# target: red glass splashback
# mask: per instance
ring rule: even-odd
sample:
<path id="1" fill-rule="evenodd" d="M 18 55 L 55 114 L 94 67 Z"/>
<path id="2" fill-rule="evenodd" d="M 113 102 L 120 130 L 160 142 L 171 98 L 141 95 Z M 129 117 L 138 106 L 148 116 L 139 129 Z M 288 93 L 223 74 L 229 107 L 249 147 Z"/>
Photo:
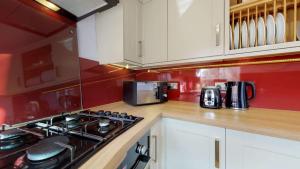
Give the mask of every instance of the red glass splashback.
<path id="1" fill-rule="evenodd" d="M 295 62 L 293 63 L 263 64 L 261 65 L 249 65 L 229 67 L 222 67 L 212 68 L 172 70 L 172 68 L 162 70 L 164 71 L 156 70 L 151 72 L 143 71 L 139 71 L 136 76 L 136 80 L 157 80 L 178 82 L 179 86 L 178 90 L 172 90 L 169 96 L 171 100 L 178 100 L 199 103 L 199 95 L 202 87 L 209 86 L 213 86 L 215 82 L 238 81 L 251 81 L 255 82 L 257 95 L 255 99 L 249 102 L 251 107 L 278 109 L 293 110 L 300 111 L 300 106 L 299 102 L 300 96 L 300 90 L 297 89 L 300 85 L 300 62 Z M 281 58 L 292 58 L 299 57 L 299 55 L 287 56 Z M 243 62 L 251 61 L 249 60 L 244 60 Z M 264 59 L 255 59 L 259 61 Z M 232 63 L 230 61 L 225 63 Z M 236 63 L 241 61 L 235 61 Z"/>
<path id="2" fill-rule="evenodd" d="M 77 48 L 76 30 L 75 23 L 68 19 L 63 17 L 44 7 L 39 5 L 35 1 L 21 0 L 0 0 L 0 7 L 0 75 L 1 79 L 0 84 L 0 125 L 4 123 L 9 124 L 13 124 L 41 118 L 67 111 L 76 110 L 81 108 L 79 64 Z"/>
<path id="3" fill-rule="evenodd" d="M 117 67 L 109 65 L 99 65 L 99 62 L 94 61 L 86 59 L 80 58 L 81 71 L 82 91 L 83 107 L 86 108 L 114 102 L 122 100 L 123 96 L 123 80 L 134 80 L 135 76 L 135 71 Z"/>

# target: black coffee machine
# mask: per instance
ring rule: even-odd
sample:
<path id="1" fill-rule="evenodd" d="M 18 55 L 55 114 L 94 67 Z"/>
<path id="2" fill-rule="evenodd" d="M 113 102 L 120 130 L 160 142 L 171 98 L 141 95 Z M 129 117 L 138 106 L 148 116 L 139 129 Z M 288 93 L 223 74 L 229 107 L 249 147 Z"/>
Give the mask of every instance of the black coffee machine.
<path id="1" fill-rule="evenodd" d="M 252 82 L 234 81 L 230 82 L 225 83 L 227 89 L 225 100 L 226 98 L 225 104 L 226 108 L 229 108 L 241 110 L 246 109 L 249 107 L 248 100 L 250 100 L 254 98 L 256 94 L 255 84 Z M 248 86 L 251 90 L 251 95 L 249 98 L 247 90 L 248 92 Z"/>

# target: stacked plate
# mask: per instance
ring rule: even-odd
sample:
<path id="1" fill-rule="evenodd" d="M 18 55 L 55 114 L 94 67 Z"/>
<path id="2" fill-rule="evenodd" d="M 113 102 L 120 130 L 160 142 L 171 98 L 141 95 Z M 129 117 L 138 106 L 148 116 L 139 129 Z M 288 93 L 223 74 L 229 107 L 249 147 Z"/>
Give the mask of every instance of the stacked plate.
<path id="1" fill-rule="evenodd" d="M 246 21 L 242 21 L 241 28 L 238 21 L 237 24 L 236 22 L 233 32 L 231 25 L 230 28 L 230 49 L 235 49 L 251 47 L 255 47 L 257 42 L 257 46 L 270 45 L 277 43 L 281 43 L 285 42 L 285 36 L 286 28 L 284 15 L 281 13 L 277 13 L 275 20 L 272 15 L 268 15 L 265 22 L 264 17 L 259 17 L 257 21 L 257 26 L 255 20 L 252 18 L 249 22 L 249 26 Z M 300 40 L 300 27 L 297 33 L 297 36 Z"/>

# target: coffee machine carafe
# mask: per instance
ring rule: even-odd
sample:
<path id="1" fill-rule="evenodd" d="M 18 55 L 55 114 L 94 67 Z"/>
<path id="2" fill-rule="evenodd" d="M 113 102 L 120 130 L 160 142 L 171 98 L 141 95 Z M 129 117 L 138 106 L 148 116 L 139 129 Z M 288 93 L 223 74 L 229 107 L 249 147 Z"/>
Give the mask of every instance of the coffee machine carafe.
<path id="1" fill-rule="evenodd" d="M 239 110 L 246 109 L 249 107 L 248 100 L 250 100 L 254 98 L 256 94 L 255 88 L 255 84 L 253 82 L 233 81 L 231 82 L 229 82 L 225 83 L 227 90 L 226 88 L 225 106 L 228 108 L 237 109 Z M 250 97 L 248 96 L 247 87 L 250 87 L 252 91 Z"/>

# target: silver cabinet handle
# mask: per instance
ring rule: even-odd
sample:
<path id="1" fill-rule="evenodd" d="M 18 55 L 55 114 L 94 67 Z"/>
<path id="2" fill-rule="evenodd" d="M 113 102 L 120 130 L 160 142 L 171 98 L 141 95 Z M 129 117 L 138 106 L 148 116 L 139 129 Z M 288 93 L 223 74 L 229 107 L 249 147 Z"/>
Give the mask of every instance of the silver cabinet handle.
<path id="1" fill-rule="evenodd" d="M 153 135 L 152 137 L 154 140 L 155 145 L 153 146 L 155 146 L 154 151 L 155 151 L 154 156 L 156 158 L 153 158 L 154 163 L 155 162 L 157 162 L 157 136 Z"/>
<path id="2" fill-rule="evenodd" d="M 142 52 L 143 48 L 142 44 L 143 46 L 142 41 L 138 41 L 139 49 L 139 55 L 137 56 L 142 57 L 143 55 L 143 50 Z"/>
<path id="3" fill-rule="evenodd" d="M 219 139 L 215 139 L 215 168 L 218 169 L 220 168 L 220 140 Z"/>
<path id="4" fill-rule="evenodd" d="M 216 46 L 220 46 L 220 24 L 216 24 L 215 30 L 216 32 Z"/>

